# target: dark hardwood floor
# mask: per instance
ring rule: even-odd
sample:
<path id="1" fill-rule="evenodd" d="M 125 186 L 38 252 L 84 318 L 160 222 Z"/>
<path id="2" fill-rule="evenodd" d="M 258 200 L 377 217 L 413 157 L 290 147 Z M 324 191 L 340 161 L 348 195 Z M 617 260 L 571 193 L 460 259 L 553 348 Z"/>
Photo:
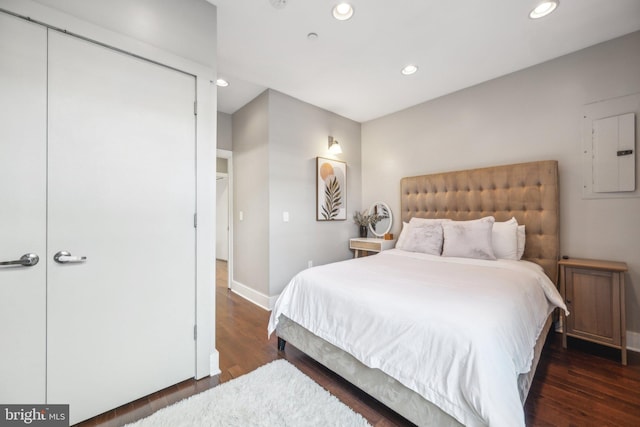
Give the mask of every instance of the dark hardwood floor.
<path id="1" fill-rule="evenodd" d="M 216 302 L 216 346 L 220 353 L 221 375 L 197 381 L 188 380 L 84 422 L 81 426 L 120 426 L 144 417 L 165 406 L 249 372 L 275 359 L 285 358 L 353 409 L 363 415 L 374 427 L 399 426 L 411 426 L 412 424 L 300 352 L 289 344 L 284 353 L 278 353 L 275 336 L 267 340 L 266 329 L 269 313 L 227 290 L 226 262 L 218 262 Z M 640 426 L 640 354 L 629 352 L 629 366 L 623 367 L 619 361 L 619 351 L 570 339 L 568 351 L 562 348 L 560 335 L 552 332 L 547 340 L 525 408 L 526 424 L 532 426 Z"/>

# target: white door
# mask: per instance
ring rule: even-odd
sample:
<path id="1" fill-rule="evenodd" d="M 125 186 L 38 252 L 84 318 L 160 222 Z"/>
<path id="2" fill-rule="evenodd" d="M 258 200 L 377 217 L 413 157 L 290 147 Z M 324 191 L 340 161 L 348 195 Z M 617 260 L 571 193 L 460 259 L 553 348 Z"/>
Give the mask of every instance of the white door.
<path id="1" fill-rule="evenodd" d="M 10 265 L 0 267 L 0 402 L 6 404 L 45 403 L 46 287 L 46 244 L 45 239 L 46 209 L 46 31 L 43 27 L 0 13 L 0 262 L 14 261 L 30 253 L 36 254 L 41 258 L 35 266 Z"/>
<path id="2" fill-rule="evenodd" d="M 195 198 L 195 77 L 54 31 L 49 31 L 48 220 L 48 246 L 46 261 L 48 270 L 47 353 L 47 403 L 69 403 L 72 424 L 191 377 L 195 375 L 195 231 L 194 226 Z M 57 263 L 53 256 L 61 250 L 86 259 L 82 262 Z"/>

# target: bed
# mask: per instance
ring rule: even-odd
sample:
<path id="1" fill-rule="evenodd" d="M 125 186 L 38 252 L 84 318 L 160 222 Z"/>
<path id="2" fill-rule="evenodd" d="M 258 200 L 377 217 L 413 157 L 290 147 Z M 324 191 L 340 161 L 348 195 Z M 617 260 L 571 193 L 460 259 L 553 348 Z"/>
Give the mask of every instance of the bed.
<path id="1" fill-rule="evenodd" d="M 489 218 L 504 224 L 513 218 L 527 230 L 522 261 L 507 259 L 489 260 L 428 254 L 396 249 L 386 251 L 374 256 L 350 260 L 306 270 L 295 276 L 278 299 L 269 323 L 269 333 L 277 332 L 279 349 L 290 343 L 417 425 L 451 426 L 456 425 L 524 425 L 523 407 L 555 308 L 566 309 L 555 287 L 559 249 L 558 232 L 558 166 L 556 161 L 542 161 L 405 178 L 401 179 L 401 219 L 409 224 L 424 219 L 483 222 Z M 445 249 L 449 255 L 455 254 L 447 243 L 445 230 Z M 451 232 L 453 222 L 440 227 Z"/>

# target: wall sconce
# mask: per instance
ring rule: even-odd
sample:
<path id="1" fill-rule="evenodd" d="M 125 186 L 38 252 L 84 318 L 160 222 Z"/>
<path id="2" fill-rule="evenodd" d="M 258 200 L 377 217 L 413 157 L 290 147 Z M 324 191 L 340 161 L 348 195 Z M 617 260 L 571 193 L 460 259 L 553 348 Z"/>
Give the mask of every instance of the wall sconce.
<path id="1" fill-rule="evenodd" d="M 336 140 L 331 136 L 329 136 L 328 139 L 328 148 L 330 153 L 333 154 L 341 154 L 342 150 L 340 146 L 338 141 Z"/>

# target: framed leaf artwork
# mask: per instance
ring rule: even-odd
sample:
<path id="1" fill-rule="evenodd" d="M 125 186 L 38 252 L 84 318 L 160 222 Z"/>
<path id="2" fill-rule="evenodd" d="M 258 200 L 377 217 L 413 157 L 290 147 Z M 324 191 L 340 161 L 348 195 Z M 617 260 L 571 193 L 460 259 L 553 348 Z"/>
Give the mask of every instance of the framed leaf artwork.
<path id="1" fill-rule="evenodd" d="M 317 157 L 317 175 L 316 173 L 317 189 L 316 220 L 320 221 L 327 221 L 346 220 L 347 216 L 346 210 L 347 190 L 347 186 L 346 163 L 341 161 Z"/>

